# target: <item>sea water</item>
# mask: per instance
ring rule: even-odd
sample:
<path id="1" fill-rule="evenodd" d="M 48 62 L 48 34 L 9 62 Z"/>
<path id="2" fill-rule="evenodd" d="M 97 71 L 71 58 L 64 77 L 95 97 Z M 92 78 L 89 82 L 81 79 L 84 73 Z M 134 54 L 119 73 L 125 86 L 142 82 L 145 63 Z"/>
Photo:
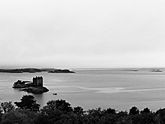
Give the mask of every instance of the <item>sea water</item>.
<path id="1" fill-rule="evenodd" d="M 160 108 L 165 108 L 165 72 L 152 72 L 148 70 L 141 70 L 137 71 L 131 70 L 109 69 L 74 69 L 75 73 L 45 73 L 47 72 L 41 73 L 0 73 L 0 102 L 9 101 L 13 101 L 11 102 L 19 101 L 23 95 L 27 95 L 28 93 L 21 91 L 12 88 L 13 83 L 18 80 L 32 80 L 33 77 L 38 76 L 43 76 L 44 80 L 44 84 L 49 90 L 49 92 L 39 95 L 33 95 L 42 108 L 47 102 L 51 100 L 63 99 L 69 102 L 72 107 L 79 106 L 83 107 L 85 109 L 89 109 L 96 108 L 100 107 L 104 109 L 109 108 L 114 108 L 118 110 L 129 110 L 132 106 L 136 106 L 141 109 L 147 107 L 153 110 L 156 110 Z M 53 95 L 53 93 L 57 93 L 57 95 Z"/>

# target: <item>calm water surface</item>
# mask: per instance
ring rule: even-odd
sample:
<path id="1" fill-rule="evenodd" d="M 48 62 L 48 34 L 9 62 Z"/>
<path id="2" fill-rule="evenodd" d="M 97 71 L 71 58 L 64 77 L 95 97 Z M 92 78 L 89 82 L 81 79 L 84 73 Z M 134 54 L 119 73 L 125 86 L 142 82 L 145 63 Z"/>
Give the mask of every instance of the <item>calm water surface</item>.
<path id="1" fill-rule="evenodd" d="M 139 107 L 141 109 L 145 107 L 149 107 L 154 110 L 165 107 L 165 72 L 136 71 L 111 70 L 100 70 L 94 69 L 96 70 L 73 70 L 77 73 L 70 74 L 42 73 L 0 73 L 0 102 L 7 101 L 19 101 L 21 97 L 27 93 L 16 90 L 12 88 L 13 82 L 17 81 L 18 79 L 23 80 L 32 80 L 32 77 L 37 76 L 44 76 L 44 84 L 50 91 L 41 95 L 34 95 L 38 103 L 42 106 L 46 104 L 49 100 L 64 99 L 68 101 L 73 106 L 81 106 L 86 109 L 99 107 L 103 108 L 107 108 L 109 107 L 114 108 L 120 110 L 128 110 L 130 107 L 135 106 Z M 59 95 L 53 95 L 53 93 L 57 93 Z"/>

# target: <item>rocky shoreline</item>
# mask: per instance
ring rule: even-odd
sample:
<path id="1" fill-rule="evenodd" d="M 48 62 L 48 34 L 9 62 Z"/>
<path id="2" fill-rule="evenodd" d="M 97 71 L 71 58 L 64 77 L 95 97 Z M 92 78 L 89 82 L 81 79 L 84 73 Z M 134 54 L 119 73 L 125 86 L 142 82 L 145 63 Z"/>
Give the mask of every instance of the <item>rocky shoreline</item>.
<path id="1" fill-rule="evenodd" d="M 25 87 L 27 88 L 22 88 L 21 91 L 24 91 L 30 93 L 37 94 L 41 94 L 45 92 L 46 92 L 50 91 L 45 87 Z"/>

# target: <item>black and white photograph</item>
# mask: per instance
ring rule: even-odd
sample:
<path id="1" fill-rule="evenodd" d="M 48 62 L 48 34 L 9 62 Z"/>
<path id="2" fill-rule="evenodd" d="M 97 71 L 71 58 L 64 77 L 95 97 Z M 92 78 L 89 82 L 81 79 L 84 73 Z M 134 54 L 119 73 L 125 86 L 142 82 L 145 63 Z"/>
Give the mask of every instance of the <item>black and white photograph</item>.
<path id="1" fill-rule="evenodd" d="M 165 124 L 165 0 L 0 0 L 0 124 Z"/>

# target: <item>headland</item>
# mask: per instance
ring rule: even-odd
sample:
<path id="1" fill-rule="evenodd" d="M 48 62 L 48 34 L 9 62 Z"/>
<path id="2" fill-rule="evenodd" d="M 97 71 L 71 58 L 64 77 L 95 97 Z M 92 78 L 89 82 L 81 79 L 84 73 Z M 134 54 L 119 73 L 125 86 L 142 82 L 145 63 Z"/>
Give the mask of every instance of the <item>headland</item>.
<path id="1" fill-rule="evenodd" d="M 68 69 L 62 69 L 48 68 L 21 68 L 19 69 L 0 69 L 0 73 L 34 73 L 41 72 L 56 73 L 76 73 Z"/>

